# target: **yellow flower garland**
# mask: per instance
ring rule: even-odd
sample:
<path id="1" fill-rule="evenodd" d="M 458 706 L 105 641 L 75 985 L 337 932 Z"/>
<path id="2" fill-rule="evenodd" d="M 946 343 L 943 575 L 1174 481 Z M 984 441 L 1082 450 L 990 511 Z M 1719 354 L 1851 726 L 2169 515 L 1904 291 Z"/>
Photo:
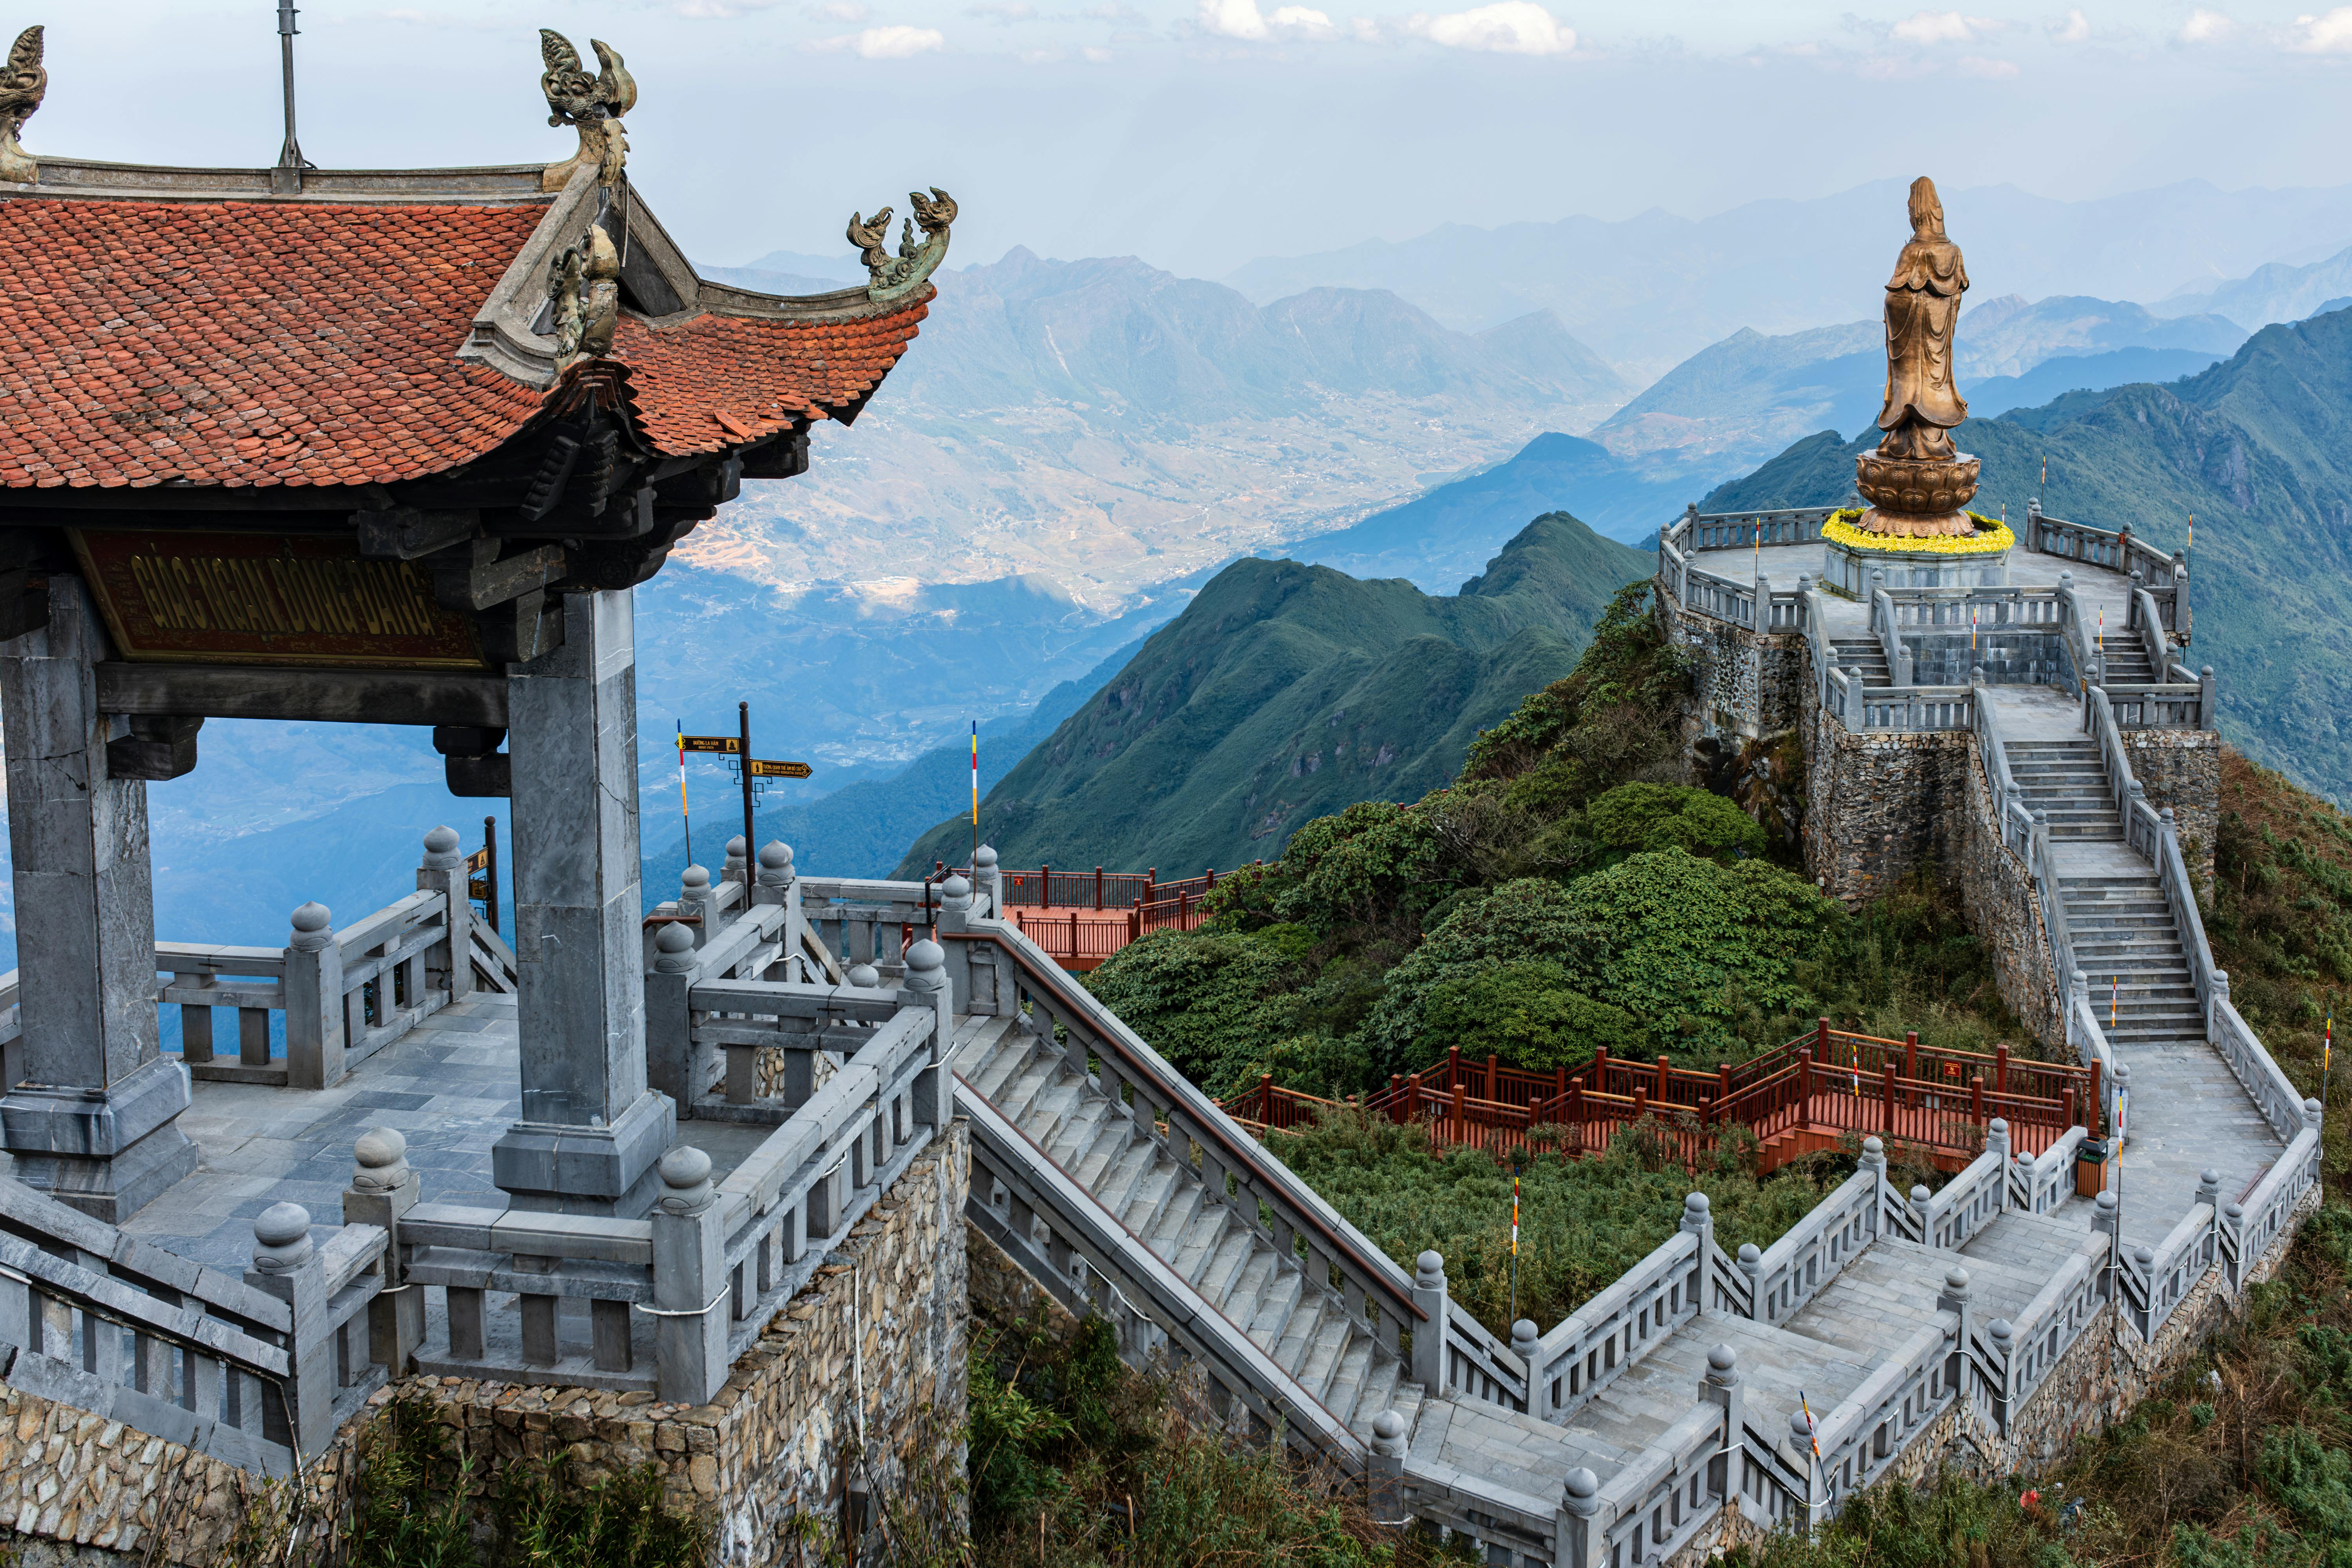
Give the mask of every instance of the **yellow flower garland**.
<path id="1" fill-rule="evenodd" d="M 2015 542 L 2014 533 L 2000 521 L 1971 511 L 1968 514 L 1978 525 L 1976 533 L 1967 536 L 1937 535 L 1919 537 L 1898 537 L 1864 531 L 1853 525 L 1863 514 L 1859 508 L 1838 511 L 1823 523 L 1822 537 L 1847 548 L 1860 551 L 1958 555 L 1997 553 L 2010 549 Z"/>

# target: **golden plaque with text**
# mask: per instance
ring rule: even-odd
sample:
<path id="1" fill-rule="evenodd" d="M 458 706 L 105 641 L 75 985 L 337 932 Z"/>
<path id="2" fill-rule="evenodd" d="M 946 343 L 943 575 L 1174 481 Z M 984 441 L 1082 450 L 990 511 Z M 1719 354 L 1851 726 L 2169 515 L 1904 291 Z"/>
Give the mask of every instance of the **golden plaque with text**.
<path id="1" fill-rule="evenodd" d="M 487 668 L 469 618 L 436 604 L 429 574 L 412 563 L 362 559 L 352 537 L 117 529 L 67 531 L 122 659 L 320 668 Z"/>

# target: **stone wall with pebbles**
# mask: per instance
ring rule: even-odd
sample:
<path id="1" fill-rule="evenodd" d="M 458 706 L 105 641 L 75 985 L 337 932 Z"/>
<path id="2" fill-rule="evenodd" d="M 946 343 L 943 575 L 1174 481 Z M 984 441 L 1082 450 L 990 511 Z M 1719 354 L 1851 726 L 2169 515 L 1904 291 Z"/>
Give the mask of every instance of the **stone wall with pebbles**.
<path id="1" fill-rule="evenodd" d="M 727 1568 L 762 1568 L 792 1559 L 800 1529 L 839 1530 L 845 1475 L 877 1498 L 933 1500 L 962 1515 L 966 1500 L 941 1479 L 963 1476 L 968 1319 L 964 1206 L 969 1166 L 967 1125 L 960 1120 L 907 1170 L 814 1279 L 741 1356 L 709 1405 L 663 1405 L 652 1394 L 524 1387 L 460 1379 L 412 1378 L 378 1393 L 305 1474 L 312 1535 L 325 1546 L 352 1508 L 359 1447 L 394 1398 L 426 1399 L 488 1483 L 507 1461 L 568 1451 L 578 1480 L 656 1465 L 669 1505 L 707 1517 Z M 205 1564 L 220 1560 L 252 1506 L 283 1513 L 293 1497 L 224 1463 L 17 1389 L 0 1386 L 0 1524 L 14 1526 L 25 1564 Z"/>

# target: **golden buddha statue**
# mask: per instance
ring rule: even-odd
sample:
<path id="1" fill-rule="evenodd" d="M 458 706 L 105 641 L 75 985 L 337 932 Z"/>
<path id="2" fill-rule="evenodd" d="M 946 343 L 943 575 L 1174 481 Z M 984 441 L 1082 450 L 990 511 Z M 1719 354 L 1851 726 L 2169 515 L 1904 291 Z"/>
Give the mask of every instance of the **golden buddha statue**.
<path id="1" fill-rule="evenodd" d="M 1912 184 L 1907 205 L 1914 236 L 1903 248 L 1885 289 L 1885 319 L 1888 367 L 1885 401 L 1877 424 L 1885 435 L 1876 451 L 1856 458 L 1857 489 L 1872 503 L 1858 525 L 1866 531 L 1902 537 L 1968 534 L 1975 526 L 1963 509 L 1978 489 L 1979 460 L 1953 447 L 1950 431 L 1969 416 L 1953 379 L 1955 326 L 1968 279 L 1960 249 L 1945 235 L 1943 212 L 1931 179 L 1922 176 Z"/>

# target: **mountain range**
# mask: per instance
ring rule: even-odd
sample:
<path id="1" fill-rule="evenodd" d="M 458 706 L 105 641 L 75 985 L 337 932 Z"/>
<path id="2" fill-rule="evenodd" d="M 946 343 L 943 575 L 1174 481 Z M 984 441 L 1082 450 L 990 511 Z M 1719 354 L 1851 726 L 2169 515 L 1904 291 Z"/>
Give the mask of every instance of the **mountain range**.
<path id="1" fill-rule="evenodd" d="M 1886 179 L 1811 200 L 1765 199 L 1698 220 L 1654 210 L 1618 221 L 1582 216 L 1489 228 L 1451 224 L 1406 241 L 1369 241 L 1337 251 L 1251 261 L 1225 280 L 1260 302 L 1322 286 L 1390 289 L 1449 326 L 1472 332 L 1539 309 L 1554 310 L 1568 331 L 1641 383 L 1743 328 L 1778 336 L 1853 318 L 1858 304 L 1875 299 L 1906 237 L 1906 181 Z M 1949 234 L 1963 247 L 1973 276 L 2028 298 L 2088 294 L 2149 300 L 2249 273 L 2269 262 L 2300 266 L 2336 254 L 2352 238 L 2352 188 L 2222 191 L 2205 182 L 2186 182 L 2093 201 L 2057 201 L 2006 184 L 1942 192 Z"/>
<path id="2" fill-rule="evenodd" d="M 1396 579 L 1367 581 L 1292 561 L 1239 560 L 1213 577 L 1178 617 L 1151 636 L 1129 662 L 986 793 L 982 826 L 1007 866 L 1060 863 L 1191 869 L 1274 858 L 1299 824 L 1366 798 L 1412 799 L 1453 775 L 1476 731 L 1508 713 L 1523 695 L 1567 673 L 1614 590 L 1652 572 L 1652 557 L 1600 537 L 1575 518 L 1554 512 L 1529 522 L 1457 595 L 1431 596 Z M 909 848 L 898 874 L 909 875 L 969 850 L 961 816 L 937 826 Z"/>
<path id="3" fill-rule="evenodd" d="M 2136 533 L 2175 550 L 2191 545 L 2192 664 L 2213 666 L 2220 677 L 2220 729 L 2234 746 L 2334 801 L 2352 800 L 2352 309 L 2257 331 L 2230 359 L 2182 382 L 2072 393 L 2045 405 L 1962 424 L 1954 438 L 1983 465 L 1976 509 L 2019 515 L 2037 493 L 2049 514 L 2108 528 L 2128 524 Z M 1703 510 L 1832 504 L 1852 493 L 1853 455 L 1874 439 L 1874 430 L 1849 442 L 1826 430 L 1796 443 L 1756 471 L 1709 494 Z"/>

